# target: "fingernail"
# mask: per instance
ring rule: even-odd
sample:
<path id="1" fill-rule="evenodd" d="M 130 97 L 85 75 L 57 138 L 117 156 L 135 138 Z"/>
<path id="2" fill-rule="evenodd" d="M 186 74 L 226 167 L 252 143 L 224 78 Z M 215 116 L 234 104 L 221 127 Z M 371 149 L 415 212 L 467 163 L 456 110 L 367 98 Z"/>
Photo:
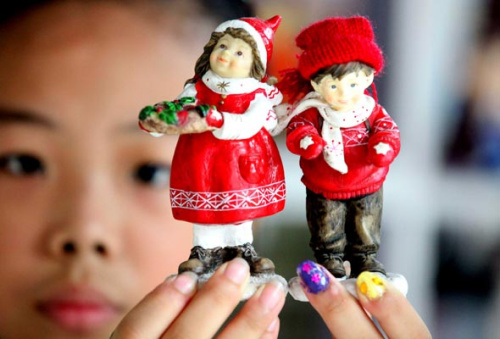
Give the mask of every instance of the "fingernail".
<path id="1" fill-rule="evenodd" d="M 275 318 L 277 319 L 274 319 L 272 323 L 270 324 L 266 330 L 268 332 L 273 332 L 275 330 L 279 323 L 279 318 Z"/>
<path id="2" fill-rule="evenodd" d="M 165 279 L 165 283 L 166 281 L 167 283 L 173 281 L 177 276 L 177 274 L 172 274 L 166 277 L 168 278 Z"/>
<path id="3" fill-rule="evenodd" d="M 386 285 L 383 279 L 378 275 L 374 273 L 365 271 L 358 276 L 357 281 L 358 290 L 370 300 L 374 300 L 378 299 L 383 296 L 386 290 Z"/>
<path id="4" fill-rule="evenodd" d="M 247 262 L 243 259 L 239 258 L 236 258 L 229 262 L 224 271 L 224 275 L 230 280 L 236 284 L 240 284 L 244 282 L 249 274 L 249 266 Z"/>
<path id="5" fill-rule="evenodd" d="M 308 260 L 301 263 L 297 268 L 297 273 L 300 278 L 305 285 L 308 293 L 317 294 L 327 289 L 329 285 L 330 281 L 329 277 L 325 273 L 321 268 L 321 267 L 312 261 Z"/>
<path id="6" fill-rule="evenodd" d="M 191 272 L 185 272 L 175 277 L 175 279 L 171 282 L 173 287 L 181 293 L 187 295 L 193 293 L 196 287 L 197 281 L 197 275 Z"/>
<path id="7" fill-rule="evenodd" d="M 263 286 L 256 292 L 259 302 L 263 307 L 266 311 L 270 311 L 276 307 L 280 300 L 282 295 L 284 295 L 284 287 L 279 281 L 271 280 L 270 282 Z"/>

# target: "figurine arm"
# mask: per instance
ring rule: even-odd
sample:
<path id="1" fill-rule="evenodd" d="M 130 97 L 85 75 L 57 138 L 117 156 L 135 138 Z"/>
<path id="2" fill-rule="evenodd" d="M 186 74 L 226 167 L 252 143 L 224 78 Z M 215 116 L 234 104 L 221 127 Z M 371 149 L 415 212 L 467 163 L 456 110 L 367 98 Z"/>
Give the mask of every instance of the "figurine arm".
<path id="1" fill-rule="evenodd" d="M 301 156 L 307 159 L 312 159 L 317 157 L 321 152 L 326 144 L 326 143 L 318 132 L 318 128 L 314 122 L 317 118 L 310 114 L 312 110 L 308 110 L 293 118 L 288 126 L 286 143 L 289 150 L 293 153 Z"/>
<path id="2" fill-rule="evenodd" d="M 375 165 L 381 167 L 390 165 L 396 157 L 400 150 L 400 135 L 398 127 L 384 109 L 381 109 L 379 115 L 376 119 L 374 125 L 374 132 L 368 143 L 368 160 Z"/>
<path id="3" fill-rule="evenodd" d="M 185 86 L 183 92 L 175 99 L 178 100 L 185 97 L 192 97 L 197 98 L 197 91 L 194 83 L 190 83 Z M 198 101 L 197 99 L 196 102 L 192 103 L 195 105 L 199 102 Z"/>
<path id="4" fill-rule="evenodd" d="M 258 93 L 250 104 L 248 110 L 243 114 L 234 114 L 226 112 L 221 112 L 222 114 L 224 123 L 220 128 L 213 131 L 214 136 L 220 139 L 230 140 L 245 139 L 253 136 L 264 127 L 269 116 L 272 116 L 273 111 L 272 102 L 267 99 L 264 94 Z"/>

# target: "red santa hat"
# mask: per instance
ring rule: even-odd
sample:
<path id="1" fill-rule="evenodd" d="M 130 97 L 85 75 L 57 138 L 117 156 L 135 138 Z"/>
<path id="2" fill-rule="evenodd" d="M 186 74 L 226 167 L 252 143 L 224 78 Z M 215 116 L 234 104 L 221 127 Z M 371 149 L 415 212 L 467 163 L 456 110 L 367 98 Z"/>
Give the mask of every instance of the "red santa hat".
<path id="1" fill-rule="evenodd" d="M 266 70 L 272 54 L 274 35 L 281 21 L 281 16 L 277 15 L 265 21 L 259 18 L 253 17 L 249 17 L 226 21 L 219 25 L 215 30 L 215 32 L 223 32 L 228 28 L 240 28 L 249 33 L 256 43 L 261 62 Z"/>
<path id="2" fill-rule="evenodd" d="M 382 52 L 375 42 L 372 26 L 369 20 L 363 17 L 358 16 L 349 18 L 330 18 L 317 22 L 302 30 L 296 38 L 296 43 L 299 48 L 303 50 L 299 57 L 298 68 L 303 78 L 308 79 L 320 70 L 335 64 L 341 64 L 356 61 L 366 64 L 371 67 L 378 73 L 382 70 L 384 62 Z"/>

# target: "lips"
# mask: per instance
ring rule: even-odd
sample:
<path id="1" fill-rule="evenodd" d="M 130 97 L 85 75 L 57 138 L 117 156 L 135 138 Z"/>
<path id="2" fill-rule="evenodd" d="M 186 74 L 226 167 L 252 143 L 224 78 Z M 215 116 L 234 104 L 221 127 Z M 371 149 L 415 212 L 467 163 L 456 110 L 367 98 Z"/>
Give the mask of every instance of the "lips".
<path id="1" fill-rule="evenodd" d="M 121 308 L 110 301 L 100 293 L 92 289 L 86 288 L 69 288 L 64 290 L 59 291 L 47 299 L 37 303 L 36 308 L 42 315 L 66 330 L 78 332 L 94 331 L 99 327 L 107 325 L 111 322 L 116 320 L 121 313 Z"/>

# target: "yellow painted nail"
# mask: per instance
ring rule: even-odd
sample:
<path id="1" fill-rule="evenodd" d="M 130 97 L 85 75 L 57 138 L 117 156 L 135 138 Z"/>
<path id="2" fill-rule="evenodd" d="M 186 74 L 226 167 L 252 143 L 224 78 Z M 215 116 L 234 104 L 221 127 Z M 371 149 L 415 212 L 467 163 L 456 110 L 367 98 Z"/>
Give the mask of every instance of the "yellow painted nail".
<path id="1" fill-rule="evenodd" d="M 378 275 L 374 273 L 370 272 L 362 272 L 357 279 L 357 285 L 360 292 L 364 295 L 370 300 L 374 300 L 382 297 L 386 290 L 386 286 L 384 280 Z"/>

